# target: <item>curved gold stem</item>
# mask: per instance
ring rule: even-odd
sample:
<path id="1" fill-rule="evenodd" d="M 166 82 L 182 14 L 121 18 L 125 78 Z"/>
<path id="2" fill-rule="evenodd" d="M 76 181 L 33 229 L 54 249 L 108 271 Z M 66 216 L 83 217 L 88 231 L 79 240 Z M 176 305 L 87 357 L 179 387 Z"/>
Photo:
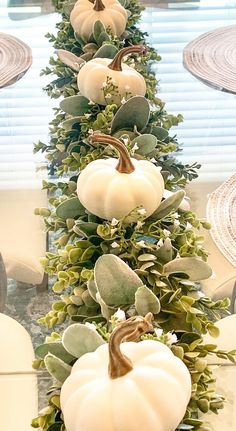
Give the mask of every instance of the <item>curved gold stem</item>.
<path id="1" fill-rule="evenodd" d="M 96 133 L 90 137 L 90 142 L 93 143 L 98 142 L 102 144 L 109 144 L 113 146 L 114 148 L 118 150 L 119 154 L 119 160 L 116 169 L 118 172 L 123 173 L 129 174 L 133 172 L 135 169 L 128 152 L 124 144 L 119 140 L 109 135 L 104 134 L 100 133 Z"/>
<path id="2" fill-rule="evenodd" d="M 143 54 L 145 52 L 146 48 L 142 45 L 134 45 L 122 49 L 118 52 L 112 61 L 108 66 L 111 70 L 118 71 L 122 71 L 122 61 L 123 57 L 129 54 L 134 53 L 139 53 Z"/>
<path id="3" fill-rule="evenodd" d="M 140 316 L 136 316 L 129 319 L 122 323 L 115 329 L 111 335 L 109 342 L 109 376 L 111 379 L 115 379 L 125 375 L 133 369 L 133 365 L 130 359 L 123 354 L 120 349 L 120 344 L 124 341 L 137 341 L 141 335 L 149 331 L 152 331 L 153 329 L 152 323 L 153 317 L 152 313 L 148 313 L 145 317 Z"/>

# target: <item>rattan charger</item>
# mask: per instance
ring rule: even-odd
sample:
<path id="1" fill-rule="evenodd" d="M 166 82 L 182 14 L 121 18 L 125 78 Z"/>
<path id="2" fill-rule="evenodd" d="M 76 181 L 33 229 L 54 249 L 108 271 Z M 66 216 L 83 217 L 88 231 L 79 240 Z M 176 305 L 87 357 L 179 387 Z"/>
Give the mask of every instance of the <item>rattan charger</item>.
<path id="1" fill-rule="evenodd" d="M 192 41 L 184 48 L 183 57 L 183 63 L 186 69 L 193 75 L 205 83 L 219 90 L 236 94 L 236 25 L 230 25 L 232 26 L 223 27 L 203 34 Z"/>
<path id="2" fill-rule="evenodd" d="M 236 268 L 236 174 L 235 174 L 223 183 L 209 196 L 207 206 L 207 220 L 212 224 L 211 236 L 221 252 L 232 265 Z"/>
<path id="3" fill-rule="evenodd" d="M 20 40 L 19 39 L 8 34 L 2 33 L 0 31 L 0 88 L 7 86 L 14 83 L 22 77 L 30 67 L 32 63 L 32 53 L 30 47 Z"/>

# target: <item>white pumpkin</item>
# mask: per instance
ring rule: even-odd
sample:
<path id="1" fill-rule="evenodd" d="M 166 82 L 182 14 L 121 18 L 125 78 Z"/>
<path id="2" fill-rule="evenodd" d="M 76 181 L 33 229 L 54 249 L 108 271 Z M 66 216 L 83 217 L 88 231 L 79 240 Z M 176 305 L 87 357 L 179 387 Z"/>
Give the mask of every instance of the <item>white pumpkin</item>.
<path id="1" fill-rule="evenodd" d="M 75 4 L 70 15 L 70 21 L 73 28 L 76 33 L 84 39 L 87 40 L 89 39 L 93 32 L 94 25 L 97 20 L 101 21 L 106 29 L 109 28 L 114 36 L 120 37 L 124 31 L 126 27 L 128 16 L 127 12 L 118 0 L 95 0 L 94 2 L 89 0 L 78 0 Z"/>
<path id="2" fill-rule="evenodd" d="M 94 134 L 91 138 L 91 142 L 97 142 L 110 144 L 116 148 L 120 154 L 118 163 L 116 158 L 100 159 L 91 162 L 87 166 L 79 175 L 77 183 L 77 195 L 82 204 L 87 210 L 103 219 L 112 220 L 113 218 L 120 219 L 128 214 L 137 207 L 143 207 L 146 211 L 146 217 L 150 216 L 157 208 L 161 201 L 164 190 L 164 182 L 159 168 L 149 161 L 130 158 L 126 148 L 121 141 L 113 137 L 102 134 Z M 129 217 L 126 222 L 130 222 Z"/>
<path id="3" fill-rule="evenodd" d="M 143 429 L 147 431 L 174 431 L 184 416 L 191 394 L 191 379 L 188 369 L 180 359 L 174 356 L 170 349 L 160 342 L 152 340 L 146 340 L 138 343 L 129 341 L 137 340 L 143 332 L 150 330 L 150 312 L 145 318 L 139 317 L 129 319 L 118 327 L 111 336 L 109 343 L 101 346 L 94 352 L 85 354 L 77 360 L 72 369 L 71 374 L 64 383 L 61 390 L 61 405 L 67 431 L 135 431 Z M 123 339 L 129 340 L 121 344 Z"/>
<path id="4" fill-rule="evenodd" d="M 146 82 L 142 75 L 133 68 L 125 64 L 122 64 L 123 57 L 133 52 L 144 53 L 144 47 L 141 45 L 137 45 L 121 49 L 117 54 L 113 60 L 106 58 L 95 58 L 87 62 L 78 73 L 77 82 L 80 93 L 95 103 L 103 105 L 114 103 L 120 106 L 122 98 L 126 99 L 137 95 L 144 96 L 146 92 Z"/>

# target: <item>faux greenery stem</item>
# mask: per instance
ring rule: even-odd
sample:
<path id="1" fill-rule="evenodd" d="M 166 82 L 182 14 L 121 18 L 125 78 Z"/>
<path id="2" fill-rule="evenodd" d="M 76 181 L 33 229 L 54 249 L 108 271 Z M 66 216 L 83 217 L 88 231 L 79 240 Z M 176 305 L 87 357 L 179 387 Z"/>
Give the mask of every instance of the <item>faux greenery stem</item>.
<path id="1" fill-rule="evenodd" d="M 128 174 L 132 173 L 135 169 L 128 152 L 124 144 L 119 140 L 111 136 L 103 134 L 98 133 L 93 135 L 90 138 L 90 142 L 93 143 L 98 142 L 104 144 L 109 144 L 113 146 L 114 148 L 118 150 L 119 154 L 119 160 L 116 169 L 119 173 L 123 173 Z"/>
<path id="2" fill-rule="evenodd" d="M 122 49 L 118 52 L 112 61 L 108 66 L 111 70 L 118 71 L 122 71 L 122 61 L 123 57 L 129 54 L 134 53 L 144 53 L 145 49 L 146 48 L 142 45 L 134 45 Z"/>
<path id="3" fill-rule="evenodd" d="M 100 11 L 104 10 L 105 8 L 104 3 L 103 5 L 102 0 L 95 0 L 94 4 L 94 8 L 93 8 L 94 10 L 99 12 Z"/>
<path id="4" fill-rule="evenodd" d="M 120 324 L 113 332 L 110 338 L 109 343 L 109 378 L 114 379 L 121 377 L 125 375 L 133 369 L 133 365 L 130 359 L 123 354 L 120 349 L 120 344 L 124 341 L 137 341 L 141 335 L 149 331 L 153 330 L 152 322 L 153 318 L 153 314 L 149 312 L 145 317 L 139 316 L 133 317 Z"/>

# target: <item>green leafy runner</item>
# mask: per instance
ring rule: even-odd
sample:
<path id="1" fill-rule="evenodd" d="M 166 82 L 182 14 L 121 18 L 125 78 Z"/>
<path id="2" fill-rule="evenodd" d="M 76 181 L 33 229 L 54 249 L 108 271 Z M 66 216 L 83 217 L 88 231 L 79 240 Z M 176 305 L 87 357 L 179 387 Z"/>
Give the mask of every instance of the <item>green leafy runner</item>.
<path id="1" fill-rule="evenodd" d="M 224 404 L 224 398 L 215 392 L 212 384 L 214 380 L 206 359 L 209 354 L 234 361 L 235 351 L 227 352 L 222 351 L 212 344 L 204 345 L 202 336 L 208 332 L 215 337 L 219 334 L 214 322 L 226 314 L 229 304 L 228 300 L 212 301 L 201 294 L 199 282 L 211 276 L 211 270 L 207 263 L 207 252 L 203 246 L 204 239 L 199 232 L 200 228 L 210 229 L 206 220 L 199 220 L 189 208 L 183 189 L 187 183 L 197 176 L 198 164 L 183 165 L 176 160 L 176 155 L 181 149 L 175 135 L 171 135 L 170 128 L 183 120 L 181 115 L 176 117 L 167 113 L 163 102 L 156 97 L 157 81 L 151 70 L 152 63 L 160 60 L 159 55 L 146 42 L 145 35 L 136 27 L 143 9 L 137 0 L 121 0 L 122 5 L 129 11 L 127 27 L 121 38 L 114 37 L 99 21 L 95 24 L 92 39 L 85 41 L 73 31 L 68 18 L 75 1 L 54 0 L 56 10 L 62 14 L 62 21 L 57 25 L 58 35 L 46 35 L 57 50 L 57 57 L 50 58 L 50 65 L 42 73 L 58 76 L 45 89 L 51 98 L 64 97 L 50 125 L 50 143 L 36 143 L 35 150 L 44 152 L 49 164 L 50 171 L 56 179 L 43 182 L 43 188 L 49 191 L 49 207 L 37 209 L 36 213 L 43 216 L 47 231 L 52 233 L 54 238 L 54 249 L 46 254 L 42 261 L 45 271 L 56 279 L 52 288 L 59 297 L 48 314 L 40 319 L 41 323 L 55 330 L 36 351 L 35 368 L 46 368 L 55 381 L 48 394 L 48 405 L 32 422 L 33 427 L 46 431 L 65 431 L 60 405 L 60 387 L 69 374 L 74 361 L 86 352 L 95 350 L 100 344 L 108 341 L 111 331 L 121 321 L 137 314 L 153 313 L 155 332 L 141 337 L 161 341 L 169 346 L 175 355 L 182 359 L 189 369 L 192 379 L 192 396 L 184 418 L 178 429 L 200 431 L 204 430 L 202 414 L 210 410 L 216 413 Z M 93 145 L 89 137 L 98 131 L 113 136 L 121 140 L 132 157 L 138 160 L 145 159 L 161 167 L 166 189 L 170 191 L 155 212 L 146 219 L 144 208 L 137 208 L 128 215 L 133 221 L 127 223 L 127 216 L 120 219 L 104 220 L 88 212 L 77 198 L 76 187 L 78 175 L 92 160 L 118 156 L 110 146 Z M 128 93 L 120 105 L 114 103 L 108 104 L 109 97 L 117 96 L 117 88 L 109 78 L 104 82 L 103 89 L 107 105 L 103 106 L 89 100 L 78 92 L 77 75 L 83 64 L 93 58 L 113 58 L 121 48 L 140 44 L 146 48 L 143 55 L 131 54 L 124 62 L 133 67 L 145 78 L 147 89 L 146 95 L 131 97 Z M 59 327 L 63 324 L 64 331 Z"/>

